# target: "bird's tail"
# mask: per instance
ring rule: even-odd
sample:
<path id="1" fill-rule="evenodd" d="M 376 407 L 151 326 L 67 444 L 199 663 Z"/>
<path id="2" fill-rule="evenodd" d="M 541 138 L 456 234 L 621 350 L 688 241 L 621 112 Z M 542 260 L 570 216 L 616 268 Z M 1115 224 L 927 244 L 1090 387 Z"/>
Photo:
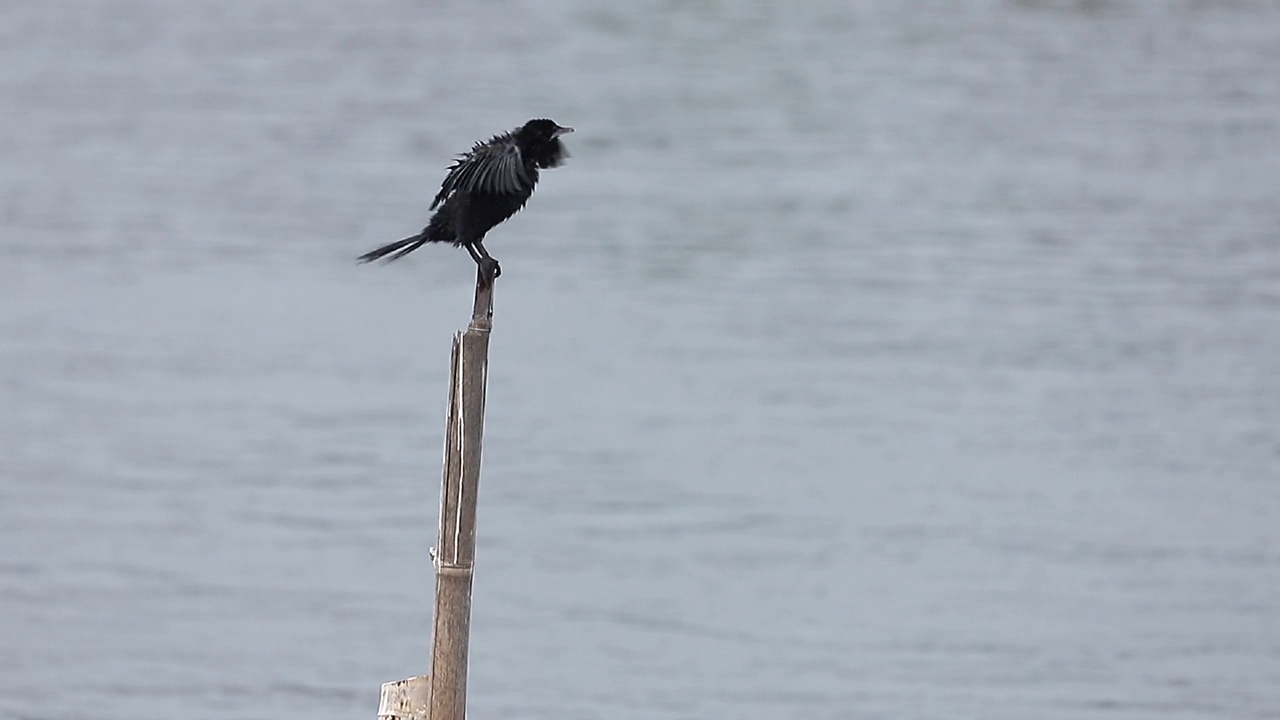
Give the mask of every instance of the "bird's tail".
<path id="1" fill-rule="evenodd" d="M 362 264 L 385 258 L 389 262 L 400 258 L 417 249 L 429 241 L 424 232 L 383 246 L 362 255 L 358 259 Z"/>
<path id="2" fill-rule="evenodd" d="M 375 260 L 384 259 L 389 262 L 400 258 L 410 253 L 429 242 L 444 242 L 453 240 L 455 233 L 448 213 L 441 211 L 434 214 L 425 228 L 418 234 L 380 247 L 357 258 L 360 262 L 367 263 Z"/>

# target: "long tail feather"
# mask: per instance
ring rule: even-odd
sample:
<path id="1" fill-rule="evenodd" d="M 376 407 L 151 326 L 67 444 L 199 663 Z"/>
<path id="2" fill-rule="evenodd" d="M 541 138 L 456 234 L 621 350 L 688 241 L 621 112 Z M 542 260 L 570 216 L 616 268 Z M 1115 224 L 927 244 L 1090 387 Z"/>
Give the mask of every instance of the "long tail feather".
<path id="1" fill-rule="evenodd" d="M 385 245 L 358 257 L 360 263 L 366 263 L 381 259 L 385 257 L 388 262 L 396 260 L 419 248 L 429 240 L 422 233 Z"/>

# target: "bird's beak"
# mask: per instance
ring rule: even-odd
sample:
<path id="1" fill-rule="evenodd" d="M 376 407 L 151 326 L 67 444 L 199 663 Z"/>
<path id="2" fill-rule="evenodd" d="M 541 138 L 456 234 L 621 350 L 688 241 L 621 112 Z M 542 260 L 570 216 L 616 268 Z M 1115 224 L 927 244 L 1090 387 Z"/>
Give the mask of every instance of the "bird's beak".
<path id="1" fill-rule="evenodd" d="M 570 127 L 557 126 L 557 127 L 553 134 L 553 139 L 574 132 L 574 128 Z"/>

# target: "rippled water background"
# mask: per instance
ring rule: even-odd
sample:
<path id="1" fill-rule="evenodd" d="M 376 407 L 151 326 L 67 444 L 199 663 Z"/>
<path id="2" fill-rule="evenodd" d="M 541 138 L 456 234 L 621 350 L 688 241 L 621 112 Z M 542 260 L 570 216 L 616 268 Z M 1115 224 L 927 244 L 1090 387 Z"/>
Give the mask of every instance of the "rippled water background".
<path id="1" fill-rule="evenodd" d="M 577 127 L 569 165 L 547 173 L 529 208 L 488 238 L 502 265 L 493 339 L 472 655 L 473 718 L 1280 718 L 1280 17 L 1273 3 L 1027 0 L 944 3 L 512 2 L 75 2 L 0 8 L 0 718 L 373 718 L 379 683 L 427 671 L 434 531 L 449 338 L 470 312 L 472 266 L 465 253 L 435 246 L 391 267 L 355 266 L 354 255 L 420 228 L 447 161 L 474 140 L 543 114 Z"/>

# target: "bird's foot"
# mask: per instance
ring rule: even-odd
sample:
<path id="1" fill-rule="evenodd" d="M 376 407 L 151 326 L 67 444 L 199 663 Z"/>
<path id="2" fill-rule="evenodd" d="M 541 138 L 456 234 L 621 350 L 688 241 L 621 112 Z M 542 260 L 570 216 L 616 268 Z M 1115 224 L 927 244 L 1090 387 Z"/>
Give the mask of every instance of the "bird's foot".
<path id="1" fill-rule="evenodd" d="M 478 262 L 479 268 L 483 279 L 486 284 L 491 284 L 495 279 L 501 275 L 501 269 L 497 260 L 491 257 L 483 257 Z"/>

